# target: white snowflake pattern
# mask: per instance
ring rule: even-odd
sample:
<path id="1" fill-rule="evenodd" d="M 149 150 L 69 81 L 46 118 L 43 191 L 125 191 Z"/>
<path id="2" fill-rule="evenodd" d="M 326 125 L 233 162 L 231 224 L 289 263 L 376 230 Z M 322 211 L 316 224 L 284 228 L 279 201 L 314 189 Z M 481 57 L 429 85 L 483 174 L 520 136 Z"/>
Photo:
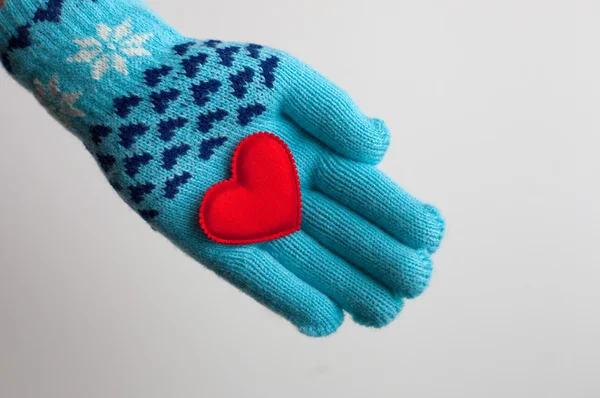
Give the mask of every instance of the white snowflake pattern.
<path id="1" fill-rule="evenodd" d="M 35 89 L 34 94 L 37 99 L 48 111 L 52 115 L 58 119 L 61 123 L 67 127 L 71 127 L 71 120 L 74 118 L 82 118 L 86 116 L 83 112 L 75 107 L 77 100 L 82 96 L 81 92 L 62 93 L 60 89 L 58 75 L 54 74 L 50 79 L 45 86 L 37 77 L 33 82 Z"/>
<path id="2" fill-rule="evenodd" d="M 67 58 L 67 62 L 87 63 L 91 63 L 92 75 L 93 80 L 100 80 L 111 68 L 124 75 L 128 75 L 127 57 L 134 57 L 151 56 L 152 54 L 143 47 L 146 41 L 152 37 L 153 33 L 148 33 L 132 34 L 131 21 L 132 20 L 128 19 L 120 25 L 112 28 L 103 23 L 98 24 L 96 28 L 96 33 L 97 37 L 91 37 L 75 39 L 74 42 L 81 48 L 79 52 L 71 57 Z"/>

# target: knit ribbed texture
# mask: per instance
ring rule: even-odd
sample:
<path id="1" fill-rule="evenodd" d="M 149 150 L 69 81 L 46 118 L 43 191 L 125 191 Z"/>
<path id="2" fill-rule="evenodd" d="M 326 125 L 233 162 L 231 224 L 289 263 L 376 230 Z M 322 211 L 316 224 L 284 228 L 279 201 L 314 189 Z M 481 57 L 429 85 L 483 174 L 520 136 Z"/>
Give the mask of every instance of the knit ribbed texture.
<path id="1" fill-rule="evenodd" d="M 391 322 L 401 310 L 404 298 L 418 297 L 426 287 L 433 271 L 430 256 L 439 246 L 445 226 L 437 210 L 416 200 L 374 167 L 383 157 L 390 141 L 384 122 L 364 116 L 346 93 L 289 54 L 259 45 L 184 38 L 138 1 L 112 0 L 0 0 L 0 58 L 5 69 L 37 98 L 47 111 L 79 138 L 94 157 L 110 183 L 131 208 L 184 251 L 298 327 L 301 332 L 314 337 L 331 334 L 342 324 L 345 309 L 358 323 L 379 328 Z M 202 197 L 209 187 L 229 177 L 231 157 L 236 146 L 244 138 L 258 131 L 269 131 L 285 141 L 295 157 L 301 185 L 304 205 L 302 230 L 284 238 L 258 245 L 230 246 L 215 244 L 205 236 L 197 220 Z"/>

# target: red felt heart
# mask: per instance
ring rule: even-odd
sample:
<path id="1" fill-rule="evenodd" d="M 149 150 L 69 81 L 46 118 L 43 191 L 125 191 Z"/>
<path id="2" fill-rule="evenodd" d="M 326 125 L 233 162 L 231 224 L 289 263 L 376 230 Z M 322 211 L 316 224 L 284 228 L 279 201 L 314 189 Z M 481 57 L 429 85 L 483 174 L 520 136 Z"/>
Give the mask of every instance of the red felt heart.
<path id="1" fill-rule="evenodd" d="M 232 163 L 232 178 L 214 185 L 205 193 L 200 210 L 200 223 L 205 233 L 215 242 L 227 244 L 252 244 L 276 239 L 298 231 L 301 223 L 301 199 L 299 179 L 293 156 L 284 141 L 270 133 L 256 133 L 243 140 L 235 150 Z"/>

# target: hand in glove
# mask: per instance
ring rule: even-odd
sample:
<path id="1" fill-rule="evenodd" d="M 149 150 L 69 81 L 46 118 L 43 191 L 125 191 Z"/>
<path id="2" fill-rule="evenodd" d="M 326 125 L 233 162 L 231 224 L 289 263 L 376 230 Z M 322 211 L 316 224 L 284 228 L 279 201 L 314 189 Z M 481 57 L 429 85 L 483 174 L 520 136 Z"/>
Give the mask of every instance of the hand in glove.
<path id="1" fill-rule="evenodd" d="M 432 272 L 431 254 L 438 248 L 445 226 L 437 210 L 408 194 L 375 167 L 388 148 L 389 137 L 384 122 L 364 116 L 346 93 L 306 65 L 286 53 L 257 45 L 193 40 L 180 35 L 137 1 L 113 0 L 0 0 L 0 55 L 5 69 L 35 96 L 48 111 L 83 142 L 120 196 L 146 221 L 191 256 L 298 327 L 301 332 L 315 337 L 331 334 L 343 323 L 343 309 L 362 325 L 382 327 L 394 319 L 403 306 L 403 298 L 417 297 L 426 288 Z"/>

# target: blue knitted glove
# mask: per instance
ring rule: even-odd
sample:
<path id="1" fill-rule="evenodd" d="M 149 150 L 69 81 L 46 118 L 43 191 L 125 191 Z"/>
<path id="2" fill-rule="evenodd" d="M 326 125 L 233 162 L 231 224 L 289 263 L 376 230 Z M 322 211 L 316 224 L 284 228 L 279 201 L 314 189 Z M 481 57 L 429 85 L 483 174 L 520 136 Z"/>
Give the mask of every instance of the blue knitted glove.
<path id="1" fill-rule="evenodd" d="M 437 210 L 409 195 L 375 167 L 388 148 L 389 136 L 383 122 L 365 117 L 344 91 L 301 62 L 283 52 L 257 45 L 191 40 L 180 35 L 137 1 L 115 0 L 0 0 L 0 55 L 5 69 L 35 96 L 48 111 L 83 142 L 120 196 L 155 229 L 167 237 L 185 252 L 311 336 L 331 335 L 343 322 L 343 309 L 352 315 L 357 323 L 380 328 L 394 319 L 403 306 L 403 298 L 417 297 L 427 286 L 432 270 L 430 256 L 438 248 L 445 226 Z M 213 242 L 202 229 L 197 217 L 204 193 L 216 183 L 230 177 L 233 151 L 244 138 L 260 131 L 269 131 L 284 140 L 295 159 L 302 193 L 302 230 L 281 238 L 258 244 L 230 245 Z"/>

